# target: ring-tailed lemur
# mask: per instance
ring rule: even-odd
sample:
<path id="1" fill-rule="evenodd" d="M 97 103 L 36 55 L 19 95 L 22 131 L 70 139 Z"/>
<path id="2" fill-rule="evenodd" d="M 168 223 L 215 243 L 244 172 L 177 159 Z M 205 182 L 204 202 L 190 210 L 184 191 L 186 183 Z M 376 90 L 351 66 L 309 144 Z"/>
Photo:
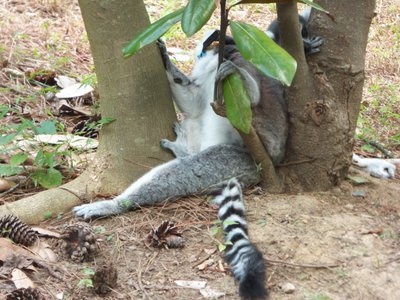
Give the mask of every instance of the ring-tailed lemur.
<path id="1" fill-rule="evenodd" d="M 213 203 L 219 206 L 218 216 L 222 223 L 224 234 L 225 244 L 227 244 L 225 251 L 225 260 L 229 263 L 232 272 L 235 278 L 239 283 L 239 294 L 244 299 L 265 299 L 267 296 L 267 291 L 265 287 L 265 266 L 262 254 L 257 248 L 249 239 L 248 234 L 248 228 L 245 214 L 246 210 L 244 205 L 243 196 L 240 184 L 234 177 L 225 186 L 220 193 L 213 199 Z"/>
<path id="2" fill-rule="evenodd" d="M 253 112 L 253 125 L 275 164 L 281 161 L 285 153 L 285 147 L 288 131 L 288 123 L 282 87 L 277 81 L 263 76 L 248 62 L 244 60 L 238 51 L 232 39 L 228 38 L 224 53 L 225 61 L 221 67 L 221 71 L 217 73 L 218 61 L 218 53 L 216 48 L 205 48 L 202 42 L 198 48 L 198 58 L 191 77 L 184 75 L 169 59 L 164 44 L 159 44 L 164 63 L 174 99 L 178 107 L 184 116 L 183 123 L 174 125 L 178 140 L 174 142 L 166 140 L 161 140 L 161 146 L 172 151 L 177 158 L 153 169 L 135 182 L 120 195 L 113 199 L 78 206 L 73 209 L 75 215 L 86 219 L 97 216 L 115 215 L 145 205 L 151 205 L 166 200 L 203 192 L 209 187 L 237 176 L 245 185 L 256 184 L 259 180 L 255 164 L 245 149 L 240 136 L 226 118 L 221 117 L 215 114 L 210 105 L 213 100 L 215 80 L 222 80 L 233 71 L 238 71 L 243 78 L 251 99 Z"/>

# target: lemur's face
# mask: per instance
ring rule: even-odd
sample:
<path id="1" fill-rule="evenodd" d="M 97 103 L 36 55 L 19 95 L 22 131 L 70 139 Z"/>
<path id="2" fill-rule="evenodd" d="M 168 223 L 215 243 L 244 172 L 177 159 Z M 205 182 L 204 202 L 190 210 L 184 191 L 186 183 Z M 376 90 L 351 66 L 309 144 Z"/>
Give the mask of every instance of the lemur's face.
<path id="1" fill-rule="evenodd" d="M 206 52 L 211 51 L 215 54 L 218 52 L 220 35 L 219 34 L 219 30 L 208 30 L 204 35 L 202 39 L 197 45 L 195 52 L 196 61 L 197 60 L 205 56 Z M 233 38 L 229 36 L 225 36 L 225 44 L 228 45 L 235 45 Z"/>

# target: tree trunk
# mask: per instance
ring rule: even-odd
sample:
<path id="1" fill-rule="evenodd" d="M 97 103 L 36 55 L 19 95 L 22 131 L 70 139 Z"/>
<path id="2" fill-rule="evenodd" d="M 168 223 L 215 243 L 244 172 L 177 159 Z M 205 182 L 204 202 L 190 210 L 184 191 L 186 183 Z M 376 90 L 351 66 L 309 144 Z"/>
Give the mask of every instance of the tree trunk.
<path id="1" fill-rule="evenodd" d="M 99 147 L 94 161 L 90 168 L 76 179 L 62 187 L 51 189 L 0 207 L 0 216 L 11 213 L 18 216 L 27 223 L 37 223 L 43 220 L 45 213 L 50 212 L 55 216 L 91 198 L 95 193 L 118 194 L 153 166 L 169 160 L 172 156 L 159 147 L 160 138 L 172 138 L 171 126 L 176 117 L 170 94 L 169 86 L 158 50 L 155 45 L 148 46 L 130 59 L 123 59 L 122 48 L 137 34 L 150 24 L 143 1 L 130 1 L 112 0 L 106 1 L 80 0 L 79 2 L 91 47 L 97 75 L 100 97 L 102 117 L 111 117 L 117 120 L 105 126 L 101 130 Z"/>
<path id="2" fill-rule="evenodd" d="M 321 36 L 325 39 L 320 54 L 315 54 L 308 59 L 311 72 L 304 71 L 301 63 L 293 84 L 287 92 L 290 120 L 290 129 L 286 159 L 281 170 L 285 176 L 288 189 L 293 191 L 300 190 L 325 190 L 339 183 L 344 177 L 349 167 L 354 141 L 354 134 L 363 90 L 365 53 L 370 24 L 374 14 L 375 0 L 353 1 L 340 0 L 336 1 L 320 0 L 318 3 L 336 18 L 333 22 L 325 13 L 315 12 L 311 18 L 310 29 L 312 36 Z M 282 34 L 283 45 L 290 44 L 290 36 Z M 295 58 L 297 53 L 291 53 Z"/>
<path id="3" fill-rule="evenodd" d="M 98 160 L 94 172 L 98 177 L 95 182 L 100 192 L 119 193 L 153 166 L 169 160 L 171 156 L 160 148 L 159 144 L 160 138 L 171 137 L 171 126 L 176 117 L 169 91 L 169 87 L 158 50 L 155 45 L 144 48 L 136 55 L 129 59 L 124 59 L 122 55 L 122 48 L 142 30 L 149 25 L 149 20 L 143 1 L 122 1 L 118 0 L 106 1 L 79 0 L 81 10 L 92 51 L 99 87 L 102 117 L 114 117 L 116 121 L 104 127 L 100 135 L 100 142 L 97 156 Z"/>

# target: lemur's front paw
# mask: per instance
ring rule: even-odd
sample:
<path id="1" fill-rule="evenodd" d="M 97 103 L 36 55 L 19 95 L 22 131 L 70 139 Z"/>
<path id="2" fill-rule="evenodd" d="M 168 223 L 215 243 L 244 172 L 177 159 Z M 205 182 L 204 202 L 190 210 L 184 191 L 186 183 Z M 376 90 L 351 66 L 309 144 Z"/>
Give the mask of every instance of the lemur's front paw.
<path id="1" fill-rule="evenodd" d="M 220 66 L 217 73 L 216 78 L 216 82 L 222 81 L 223 80 L 230 75 L 234 73 L 239 70 L 238 69 L 237 66 L 231 61 L 229 60 L 225 60 Z"/>
<path id="2" fill-rule="evenodd" d="M 159 49 L 162 59 L 164 66 L 167 70 L 167 63 L 169 62 L 169 58 L 165 43 L 160 39 L 157 40 L 157 45 Z"/>

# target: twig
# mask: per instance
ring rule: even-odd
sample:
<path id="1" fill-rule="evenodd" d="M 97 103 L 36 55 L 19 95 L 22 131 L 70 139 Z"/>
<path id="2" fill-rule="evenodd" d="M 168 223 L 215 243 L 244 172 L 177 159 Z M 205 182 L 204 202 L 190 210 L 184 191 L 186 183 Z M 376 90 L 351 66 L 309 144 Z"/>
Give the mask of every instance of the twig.
<path id="1" fill-rule="evenodd" d="M 315 161 L 316 159 L 317 158 L 313 158 L 311 159 L 307 159 L 296 161 L 295 161 L 284 163 L 277 165 L 277 167 L 286 167 L 288 166 L 301 164 L 306 163 L 310 163 Z"/>
<path id="2" fill-rule="evenodd" d="M 63 282 L 65 281 L 62 277 L 55 273 L 48 265 L 41 261 L 37 259 L 32 258 L 32 259 L 33 263 L 39 267 L 42 268 L 47 271 L 50 275 L 59 280 Z M 27 258 L 30 259 L 31 259 L 31 258 Z"/>
<path id="3" fill-rule="evenodd" d="M 12 192 L 19 187 L 21 183 L 20 182 L 18 183 L 14 186 L 10 188 L 2 193 L 0 193 L 0 197 L 2 197 Z"/>
<path id="4" fill-rule="evenodd" d="M 379 143 L 375 141 L 372 141 L 366 138 L 363 138 L 363 141 L 370 145 L 374 147 L 378 150 L 382 152 L 385 156 L 387 158 L 393 158 L 393 155 L 390 154 L 389 151 L 384 148 L 384 146 Z"/>
<path id="5" fill-rule="evenodd" d="M 81 199 L 83 198 L 80 196 L 75 192 L 70 189 L 69 189 L 65 187 L 62 186 L 58 188 L 66 191 L 72 194 L 78 198 L 81 202 L 84 202 L 85 199 Z"/>
<path id="6" fill-rule="evenodd" d="M 325 265 L 304 264 L 299 264 L 282 261 L 278 260 L 268 259 L 265 258 L 264 260 L 269 263 L 276 264 L 281 264 L 289 267 L 300 268 L 307 268 L 326 269 L 335 268 L 340 266 L 339 264 Z"/>
<path id="7" fill-rule="evenodd" d="M 216 252 L 216 247 L 212 252 L 198 262 L 194 265 L 193 264 L 192 268 L 195 268 L 207 260 Z"/>

